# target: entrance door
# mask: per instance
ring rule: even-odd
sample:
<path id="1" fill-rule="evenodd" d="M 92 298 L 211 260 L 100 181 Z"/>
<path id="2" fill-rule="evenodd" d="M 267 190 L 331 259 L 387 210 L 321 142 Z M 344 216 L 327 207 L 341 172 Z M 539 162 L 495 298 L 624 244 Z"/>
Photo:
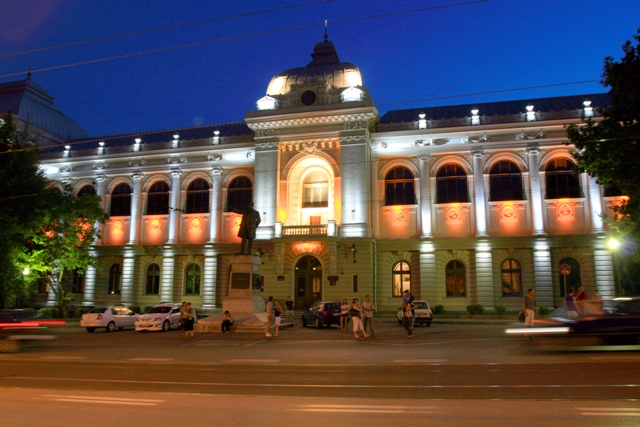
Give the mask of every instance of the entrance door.
<path id="1" fill-rule="evenodd" d="M 295 299 L 294 301 L 296 310 L 304 310 L 313 305 L 314 303 L 322 300 L 322 265 L 316 257 L 308 255 L 301 258 L 297 263 L 295 267 Z"/>

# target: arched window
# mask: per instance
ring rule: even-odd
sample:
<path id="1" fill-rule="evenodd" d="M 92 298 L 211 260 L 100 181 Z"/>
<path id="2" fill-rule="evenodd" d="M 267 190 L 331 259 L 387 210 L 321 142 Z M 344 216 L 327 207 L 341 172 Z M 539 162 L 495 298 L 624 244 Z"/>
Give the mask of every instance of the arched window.
<path id="1" fill-rule="evenodd" d="M 503 297 L 516 296 L 523 296 L 522 287 L 522 281 L 521 266 L 519 262 L 514 259 L 507 259 L 502 264 L 501 270 L 502 286 L 502 293 Z"/>
<path id="2" fill-rule="evenodd" d="M 571 198 L 578 198 L 581 194 L 580 186 L 578 177 L 574 172 L 575 165 L 571 160 L 564 158 L 558 158 L 549 162 L 546 167 L 546 199 Z"/>
<path id="3" fill-rule="evenodd" d="M 108 294 L 121 294 L 122 270 L 120 264 L 115 264 L 110 267 L 109 271 Z"/>
<path id="4" fill-rule="evenodd" d="M 303 208 L 317 208 L 328 207 L 328 180 L 325 174 L 320 171 L 313 171 L 304 177 L 303 187 L 304 199 L 303 204 Z"/>
<path id="5" fill-rule="evenodd" d="M 248 208 L 253 199 L 253 189 L 251 180 L 243 175 L 232 180 L 228 187 L 227 204 L 227 211 L 231 212 L 236 211 L 242 211 Z"/>
<path id="6" fill-rule="evenodd" d="M 146 277 L 146 281 L 145 294 L 159 294 L 160 280 L 160 268 L 158 264 L 152 263 L 154 264 L 149 265 L 147 269 Z"/>
<path id="7" fill-rule="evenodd" d="M 190 183 L 187 189 L 186 206 L 186 213 L 209 213 L 209 184 L 203 179 L 196 179 Z"/>
<path id="8" fill-rule="evenodd" d="M 91 185 L 86 185 L 82 187 L 81 187 L 77 194 L 77 197 L 81 197 L 85 195 L 96 195 L 96 191 L 94 187 Z"/>
<path id="9" fill-rule="evenodd" d="M 515 163 L 508 161 L 502 161 L 495 164 L 490 171 L 490 201 L 523 200 L 521 171 Z"/>
<path id="10" fill-rule="evenodd" d="M 185 295 L 193 295 L 197 296 L 200 295 L 201 281 L 201 270 L 198 264 L 193 263 L 188 266 L 186 270 L 185 285 Z"/>
<path id="11" fill-rule="evenodd" d="M 437 189 L 437 203 L 453 203 L 468 202 L 467 180 L 467 176 L 465 172 L 460 166 L 453 164 L 446 164 L 439 169 L 436 175 Z"/>
<path id="12" fill-rule="evenodd" d="M 397 297 L 402 296 L 405 290 L 410 290 L 411 275 L 409 263 L 405 261 L 400 261 L 393 265 L 392 276 L 392 296 Z"/>
<path id="13" fill-rule="evenodd" d="M 147 214 L 151 215 L 160 214 L 167 214 L 169 210 L 169 185 L 164 181 L 158 181 L 149 188 L 147 202 Z"/>
<path id="14" fill-rule="evenodd" d="M 111 197 L 110 216 L 129 216 L 131 213 L 131 195 L 132 191 L 130 185 L 123 183 L 118 185 L 113 189 Z"/>
<path id="15" fill-rule="evenodd" d="M 395 167 L 388 172 L 385 177 L 385 205 L 408 205 L 415 204 L 414 177 L 411 171 L 404 167 Z"/>
<path id="16" fill-rule="evenodd" d="M 560 294 L 563 298 L 566 294 L 568 289 L 573 288 L 576 292 L 578 287 L 582 285 L 581 279 L 580 266 L 578 262 L 573 258 L 568 257 L 561 260 L 558 267 L 563 264 L 569 265 L 570 269 L 570 274 L 566 275 L 566 276 L 559 273 Z M 560 268 L 557 270 L 560 271 Z"/>
<path id="17" fill-rule="evenodd" d="M 446 293 L 447 297 L 462 297 L 466 296 L 466 276 L 464 263 L 458 260 L 453 260 L 448 262 L 445 269 L 446 281 Z"/>

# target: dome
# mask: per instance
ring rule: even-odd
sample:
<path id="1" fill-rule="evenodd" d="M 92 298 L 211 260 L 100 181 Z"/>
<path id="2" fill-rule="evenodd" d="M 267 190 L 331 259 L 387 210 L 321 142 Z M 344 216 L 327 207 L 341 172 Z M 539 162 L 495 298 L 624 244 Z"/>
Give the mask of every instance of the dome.
<path id="1" fill-rule="evenodd" d="M 272 78 L 267 89 L 267 96 L 287 95 L 293 85 L 326 84 L 328 90 L 338 90 L 352 87 L 363 86 L 361 74 L 359 70 L 354 64 L 347 62 L 340 62 L 338 55 L 332 42 L 327 40 L 327 36 L 325 34 L 325 40 L 315 45 L 312 55 L 312 61 L 308 63 L 306 67 L 293 68 L 280 73 Z"/>

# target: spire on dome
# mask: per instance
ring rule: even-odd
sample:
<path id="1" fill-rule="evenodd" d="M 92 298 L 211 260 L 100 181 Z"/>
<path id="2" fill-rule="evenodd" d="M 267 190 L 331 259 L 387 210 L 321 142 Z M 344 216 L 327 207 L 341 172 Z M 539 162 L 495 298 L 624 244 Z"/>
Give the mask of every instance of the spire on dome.
<path id="1" fill-rule="evenodd" d="M 338 56 L 333 43 L 328 40 L 328 23 L 325 19 L 325 28 L 324 41 L 319 43 L 315 45 L 313 53 L 311 55 L 313 59 L 310 63 L 307 64 L 307 67 L 311 67 L 318 66 L 341 63 Z"/>

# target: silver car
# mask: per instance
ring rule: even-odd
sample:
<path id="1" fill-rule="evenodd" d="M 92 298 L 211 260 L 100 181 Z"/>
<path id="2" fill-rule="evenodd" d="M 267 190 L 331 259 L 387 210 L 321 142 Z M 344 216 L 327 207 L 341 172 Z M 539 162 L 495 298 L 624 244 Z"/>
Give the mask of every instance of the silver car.
<path id="1" fill-rule="evenodd" d="M 433 318 L 433 314 L 428 302 L 424 300 L 414 300 L 412 304 L 416 307 L 414 310 L 414 324 L 425 324 L 430 327 Z M 404 312 L 405 311 L 401 308 L 398 309 L 397 318 L 398 322 L 401 326 L 403 324 Z"/>
<path id="2" fill-rule="evenodd" d="M 96 328 L 105 328 L 107 332 L 113 332 L 117 327 L 120 331 L 126 327 L 133 327 L 140 314 L 138 314 L 128 308 L 120 306 L 109 306 L 94 309 L 88 313 L 82 315 L 80 323 L 80 326 L 85 327 L 88 332 L 94 332 Z"/>

